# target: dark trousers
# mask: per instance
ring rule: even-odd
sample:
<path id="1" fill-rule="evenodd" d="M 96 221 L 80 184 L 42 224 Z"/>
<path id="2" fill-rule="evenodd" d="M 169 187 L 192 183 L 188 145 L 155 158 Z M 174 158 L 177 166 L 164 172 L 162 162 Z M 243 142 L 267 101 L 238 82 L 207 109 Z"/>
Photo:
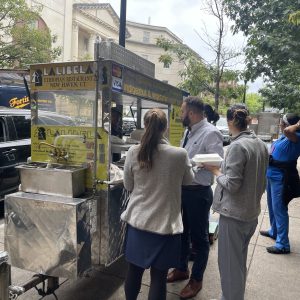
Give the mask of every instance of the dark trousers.
<path id="1" fill-rule="evenodd" d="M 142 277 L 145 270 L 142 268 L 133 264 L 129 263 L 128 270 L 126 278 L 124 287 L 125 291 L 126 300 L 136 300 L 140 291 L 142 281 Z M 159 270 L 155 268 L 151 267 L 150 270 L 150 275 L 151 279 L 149 292 L 148 296 L 148 300 L 166 300 L 166 282 L 168 270 Z"/>
<path id="2" fill-rule="evenodd" d="M 210 186 L 205 187 L 203 186 L 198 189 L 190 190 L 182 189 L 182 210 L 184 231 L 182 235 L 182 244 L 180 264 L 179 271 L 186 271 L 188 268 L 188 260 L 191 240 L 192 240 L 195 253 L 194 261 L 192 269 L 191 278 L 200 281 L 203 279 L 203 275 L 207 264 L 210 246 L 209 243 L 209 212 L 213 198 L 212 190 Z"/>

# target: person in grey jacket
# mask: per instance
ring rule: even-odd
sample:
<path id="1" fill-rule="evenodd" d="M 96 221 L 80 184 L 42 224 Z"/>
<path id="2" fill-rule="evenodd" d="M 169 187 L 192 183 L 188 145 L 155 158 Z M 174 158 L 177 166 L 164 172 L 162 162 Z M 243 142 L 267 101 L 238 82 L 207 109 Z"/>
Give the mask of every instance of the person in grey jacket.
<path id="1" fill-rule="evenodd" d="M 185 149 L 171 146 L 163 136 L 167 127 L 167 119 L 165 113 L 159 109 L 151 109 L 145 115 L 144 119 L 145 131 L 140 144 L 130 148 L 126 157 L 124 169 L 124 187 L 131 192 L 130 198 L 126 209 L 120 218 L 127 223 L 127 229 L 125 245 L 125 257 L 129 264 L 128 271 L 125 282 L 125 290 L 126 300 L 136 300 L 140 290 L 142 277 L 145 269 L 150 268 L 151 281 L 148 300 L 166 299 L 166 281 L 168 269 L 172 267 L 177 267 L 180 258 L 181 236 L 183 229 L 181 210 L 181 186 L 191 184 L 194 177 L 193 171 Z"/>
<path id="2" fill-rule="evenodd" d="M 220 214 L 219 226 L 218 259 L 222 290 L 222 300 L 243 300 L 245 291 L 247 254 L 249 242 L 256 229 L 258 217 L 260 213 L 260 202 L 266 186 L 266 171 L 268 163 L 268 151 L 266 145 L 251 132 L 247 128 L 250 119 L 248 111 L 244 105 L 233 105 L 227 112 L 227 120 L 229 129 L 233 137 L 231 145 L 229 146 L 220 170 L 219 167 L 206 165 L 204 167 L 214 173 L 216 176 L 217 185 L 214 194 L 212 209 Z"/>

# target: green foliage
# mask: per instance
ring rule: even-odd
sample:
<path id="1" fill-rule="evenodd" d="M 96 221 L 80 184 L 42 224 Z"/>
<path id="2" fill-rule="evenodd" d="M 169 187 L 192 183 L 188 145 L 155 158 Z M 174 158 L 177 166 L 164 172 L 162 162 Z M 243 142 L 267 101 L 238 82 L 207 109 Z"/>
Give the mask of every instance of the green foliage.
<path id="1" fill-rule="evenodd" d="M 299 101 L 300 55 L 300 31 L 295 21 L 299 17 L 299 13 L 293 14 L 299 10 L 299 1 L 291 0 L 224 0 L 226 5 L 227 13 L 230 18 L 236 22 L 233 28 L 235 32 L 242 31 L 247 37 L 247 46 L 245 50 L 247 61 L 247 78 L 252 80 L 263 74 L 268 84 L 267 88 L 262 91 L 267 101 L 272 105 L 279 108 L 293 108 Z M 286 91 L 287 95 L 282 94 Z"/>
<path id="2" fill-rule="evenodd" d="M 220 94 L 223 99 L 225 103 L 238 102 L 242 102 L 242 100 L 244 92 L 244 86 L 236 84 L 236 85 L 231 86 L 233 85 L 223 86 L 221 88 L 221 92 Z"/>
<path id="3" fill-rule="evenodd" d="M 246 104 L 250 112 L 250 114 L 254 114 L 259 112 L 262 111 L 263 105 L 263 100 L 261 96 L 259 94 L 255 93 L 248 93 L 246 96 L 246 100 L 245 104 Z"/>
<path id="4" fill-rule="evenodd" d="M 239 56 L 239 52 L 225 46 L 225 40 L 228 25 L 226 21 L 224 1 L 222 0 L 202 0 L 203 7 L 201 9 L 213 17 L 217 27 L 215 34 L 209 34 L 205 27 L 200 34 L 195 30 L 199 38 L 208 48 L 213 54 L 214 58 L 211 66 L 200 66 L 203 63 L 201 58 L 190 50 L 185 45 L 172 43 L 174 42 L 163 39 L 158 40 L 157 45 L 163 48 L 167 52 L 172 52 L 178 57 L 180 61 L 186 62 L 187 71 L 183 71 L 181 74 L 184 80 L 183 86 L 194 92 L 203 92 L 208 91 L 214 94 L 214 107 L 217 112 L 219 108 L 220 100 L 225 93 L 227 96 L 230 94 L 235 97 L 238 95 L 234 92 L 229 90 L 223 91 L 221 85 L 222 80 L 224 81 L 223 76 L 228 68 L 228 63 Z M 164 63 L 170 65 L 170 56 L 161 57 L 161 61 L 166 62 Z M 201 72 L 195 74 L 193 68 Z M 230 87 L 233 91 L 236 87 L 232 85 Z M 230 85 L 226 85 L 226 89 Z M 198 86 L 198 90 L 194 88 Z M 198 66 L 194 66 L 196 63 Z M 193 73 L 189 71 L 193 70 Z M 203 75 L 203 70 L 205 71 Z"/>
<path id="5" fill-rule="evenodd" d="M 215 68 L 206 66 L 198 55 L 185 45 L 179 44 L 163 38 L 158 38 L 156 44 L 167 52 L 160 56 L 159 62 L 169 65 L 176 59 L 184 63 L 185 68 L 178 73 L 182 77 L 182 81 L 179 85 L 179 88 L 187 91 L 192 95 L 206 94 L 206 100 L 213 106 L 215 105 L 215 101 L 210 101 L 215 93 L 214 83 L 216 71 Z M 243 88 L 235 83 L 239 80 L 239 72 L 232 70 L 224 70 L 222 74 L 222 79 L 220 91 L 220 99 L 226 104 L 231 103 L 231 100 L 241 98 L 243 93 Z"/>
<path id="6" fill-rule="evenodd" d="M 160 56 L 159 61 L 168 66 L 172 64 L 175 59 L 176 59 L 183 63 L 185 67 L 179 74 L 182 78 L 182 82 L 179 87 L 187 91 L 193 95 L 197 95 L 203 92 L 208 91 L 213 92 L 213 89 L 208 82 L 210 82 L 211 74 L 209 69 L 207 68 L 198 55 L 185 45 L 176 43 L 175 43 L 162 37 L 157 39 L 157 45 L 165 50 L 167 52 Z"/>
<path id="7" fill-rule="evenodd" d="M 300 113 L 300 102 L 296 99 L 300 99 L 300 90 L 299 88 L 295 88 L 295 86 L 290 84 L 282 84 L 281 82 L 277 83 L 277 82 L 273 84 L 268 84 L 265 88 L 261 89 L 260 92 L 265 102 L 269 104 L 271 106 L 276 107 L 280 109 L 284 108 L 289 110 L 292 111 Z"/>
<path id="8" fill-rule="evenodd" d="M 2 68 L 11 67 L 28 67 L 29 64 L 36 63 L 49 62 L 60 55 L 61 49 L 57 48 L 51 49 L 52 41 L 53 38 L 47 29 L 38 29 L 34 27 L 39 17 L 39 12 L 40 8 L 34 11 L 30 10 L 27 6 L 24 0 L 0 0 L 0 67 Z"/>
<path id="9" fill-rule="evenodd" d="M 163 63 L 165 68 L 171 67 L 170 66 L 173 61 L 173 59 L 171 55 L 167 54 L 164 54 L 159 57 L 159 62 L 162 62 Z"/>

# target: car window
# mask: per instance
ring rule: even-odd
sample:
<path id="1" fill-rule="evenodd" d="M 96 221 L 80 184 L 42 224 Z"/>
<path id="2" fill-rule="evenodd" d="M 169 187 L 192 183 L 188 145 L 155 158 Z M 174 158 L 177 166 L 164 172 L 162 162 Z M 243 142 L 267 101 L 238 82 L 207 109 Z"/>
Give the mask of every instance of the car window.
<path id="1" fill-rule="evenodd" d="M 129 111 L 123 116 L 132 118 L 132 113 L 130 109 Z M 133 117 L 136 118 L 137 116 L 137 110 L 133 109 Z"/>
<path id="2" fill-rule="evenodd" d="M 4 125 L 5 127 L 4 121 L 1 117 L 0 120 L 0 142 L 4 142 L 5 140 L 5 129 Z"/>
<path id="3" fill-rule="evenodd" d="M 13 118 L 17 134 L 17 139 L 26 139 L 30 138 L 31 132 L 30 134 L 31 128 L 31 119 L 25 116 L 14 116 Z"/>

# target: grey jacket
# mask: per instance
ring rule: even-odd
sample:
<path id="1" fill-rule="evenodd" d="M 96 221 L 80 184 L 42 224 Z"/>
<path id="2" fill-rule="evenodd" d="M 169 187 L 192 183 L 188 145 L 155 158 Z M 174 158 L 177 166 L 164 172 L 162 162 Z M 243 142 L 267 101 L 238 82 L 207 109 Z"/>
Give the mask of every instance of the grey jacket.
<path id="1" fill-rule="evenodd" d="M 124 171 L 124 187 L 131 192 L 130 198 L 126 210 L 122 213 L 121 218 L 132 226 L 139 229 L 161 234 L 177 234 L 183 232 L 183 228 L 181 212 L 181 185 L 191 185 L 194 175 L 190 164 L 186 150 L 181 148 L 171 146 L 162 141 L 154 155 L 154 163 L 151 170 L 140 169 L 137 157 L 139 149 L 139 145 L 133 146 L 129 149 L 125 162 Z"/>
<path id="2" fill-rule="evenodd" d="M 254 134 L 249 131 L 243 131 L 236 137 L 228 148 L 225 158 L 222 164 L 221 170 L 222 174 L 216 178 L 217 184 L 214 195 L 213 210 L 225 216 L 244 221 L 251 221 L 258 217 L 260 213 L 260 203 L 261 197 L 264 192 L 266 185 L 266 171 L 268 164 L 268 151 L 266 145 Z"/>

